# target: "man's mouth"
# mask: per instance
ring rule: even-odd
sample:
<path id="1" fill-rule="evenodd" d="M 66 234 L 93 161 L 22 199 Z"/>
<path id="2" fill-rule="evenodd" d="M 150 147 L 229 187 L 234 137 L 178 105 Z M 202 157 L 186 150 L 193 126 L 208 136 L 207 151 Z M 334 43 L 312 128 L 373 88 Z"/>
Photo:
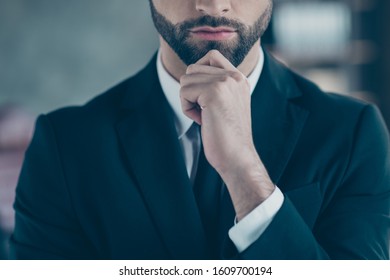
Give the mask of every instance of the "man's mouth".
<path id="1" fill-rule="evenodd" d="M 217 27 L 202 26 L 202 27 L 191 28 L 190 32 L 193 36 L 203 40 L 216 41 L 220 41 L 229 39 L 233 37 L 237 32 L 236 30 L 228 27 Z"/>

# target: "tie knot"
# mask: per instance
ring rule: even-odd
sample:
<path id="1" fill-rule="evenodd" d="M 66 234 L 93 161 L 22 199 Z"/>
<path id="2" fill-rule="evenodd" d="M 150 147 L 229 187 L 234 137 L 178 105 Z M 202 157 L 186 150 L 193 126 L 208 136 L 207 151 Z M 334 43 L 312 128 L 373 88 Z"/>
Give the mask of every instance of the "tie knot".
<path id="1" fill-rule="evenodd" d="M 200 127 L 197 123 L 193 122 L 193 123 L 187 131 L 186 133 L 185 133 L 187 137 L 191 140 L 197 139 L 198 136 L 200 131 Z"/>

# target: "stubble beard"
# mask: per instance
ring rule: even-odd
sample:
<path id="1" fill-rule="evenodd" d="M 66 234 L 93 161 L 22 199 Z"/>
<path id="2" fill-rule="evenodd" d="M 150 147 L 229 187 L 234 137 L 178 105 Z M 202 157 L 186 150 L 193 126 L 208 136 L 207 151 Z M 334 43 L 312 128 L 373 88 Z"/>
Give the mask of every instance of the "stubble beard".
<path id="1" fill-rule="evenodd" d="M 157 30 L 162 37 L 186 65 L 194 64 L 211 50 L 218 50 L 237 68 L 243 61 L 256 42 L 261 38 L 268 26 L 272 12 L 272 0 L 264 12 L 252 26 L 248 26 L 236 20 L 230 19 L 223 17 L 214 17 L 206 15 L 196 19 L 190 20 L 175 24 L 171 22 L 163 15 L 158 12 L 155 7 L 152 0 L 150 2 L 152 18 L 155 26 Z M 221 26 L 233 28 L 236 32 L 237 36 L 229 41 L 205 41 L 201 42 L 193 40 L 190 29 L 202 26 L 218 27 Z"/>

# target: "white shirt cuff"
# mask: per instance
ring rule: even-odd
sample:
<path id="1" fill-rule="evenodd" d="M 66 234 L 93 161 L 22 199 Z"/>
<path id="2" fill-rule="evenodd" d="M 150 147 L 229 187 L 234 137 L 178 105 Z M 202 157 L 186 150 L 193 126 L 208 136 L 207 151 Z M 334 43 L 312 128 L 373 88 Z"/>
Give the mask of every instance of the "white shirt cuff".
<path id="1" fill-rule="evenodd" d="M 272 221 L 274 217 L 277 213 L 281 207 L 284 201 L 284 195 L 277 186 L 274 191 L 267 199 L 248 214 L 240 221 L 231 228 L 228 233 L 230 238 L 235 245 L 239 253 L 243 252 L 246 249 L 260 237 Z"/>

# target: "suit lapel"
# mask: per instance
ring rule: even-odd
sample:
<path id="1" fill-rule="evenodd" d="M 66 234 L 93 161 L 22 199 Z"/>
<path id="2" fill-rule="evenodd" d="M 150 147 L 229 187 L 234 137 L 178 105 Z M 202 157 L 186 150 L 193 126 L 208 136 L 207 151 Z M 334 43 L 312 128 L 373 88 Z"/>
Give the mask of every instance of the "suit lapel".
<path id="1" fill-rule="evenodd" d="M 206 242 L 199 213 L 196 204 L 191 185 L 186 172 L 184 160 L 180 148 L 174 124 L 172 111 L 167 102 L 160 86 L 155 68 L 155 57 L 145 70 L 136 76 L 134 84 L 135 88 L 130 89 L 124 103 L 126 115 L 117 126 L 119 137 L 131 168 L 131 172 L 135 178 L 139 189 L 150 212 L 150 216 L 160 233 L 163 240 L 173 259 L 200 259 L 207 258 Z"/>
<path id="2" fill-rule="evenodd" d="M 308 116 L 309 112 L 303 108 L 294 103 L 294 100 L 302 95 L 291 76 L 290 72 L 278 63 L 266 53 L 263 72 L 252 96 L 252 123 L 254 143 L 262 161 L 264 164 L 273 182 L 277 185 L 290 158 Z"/>

